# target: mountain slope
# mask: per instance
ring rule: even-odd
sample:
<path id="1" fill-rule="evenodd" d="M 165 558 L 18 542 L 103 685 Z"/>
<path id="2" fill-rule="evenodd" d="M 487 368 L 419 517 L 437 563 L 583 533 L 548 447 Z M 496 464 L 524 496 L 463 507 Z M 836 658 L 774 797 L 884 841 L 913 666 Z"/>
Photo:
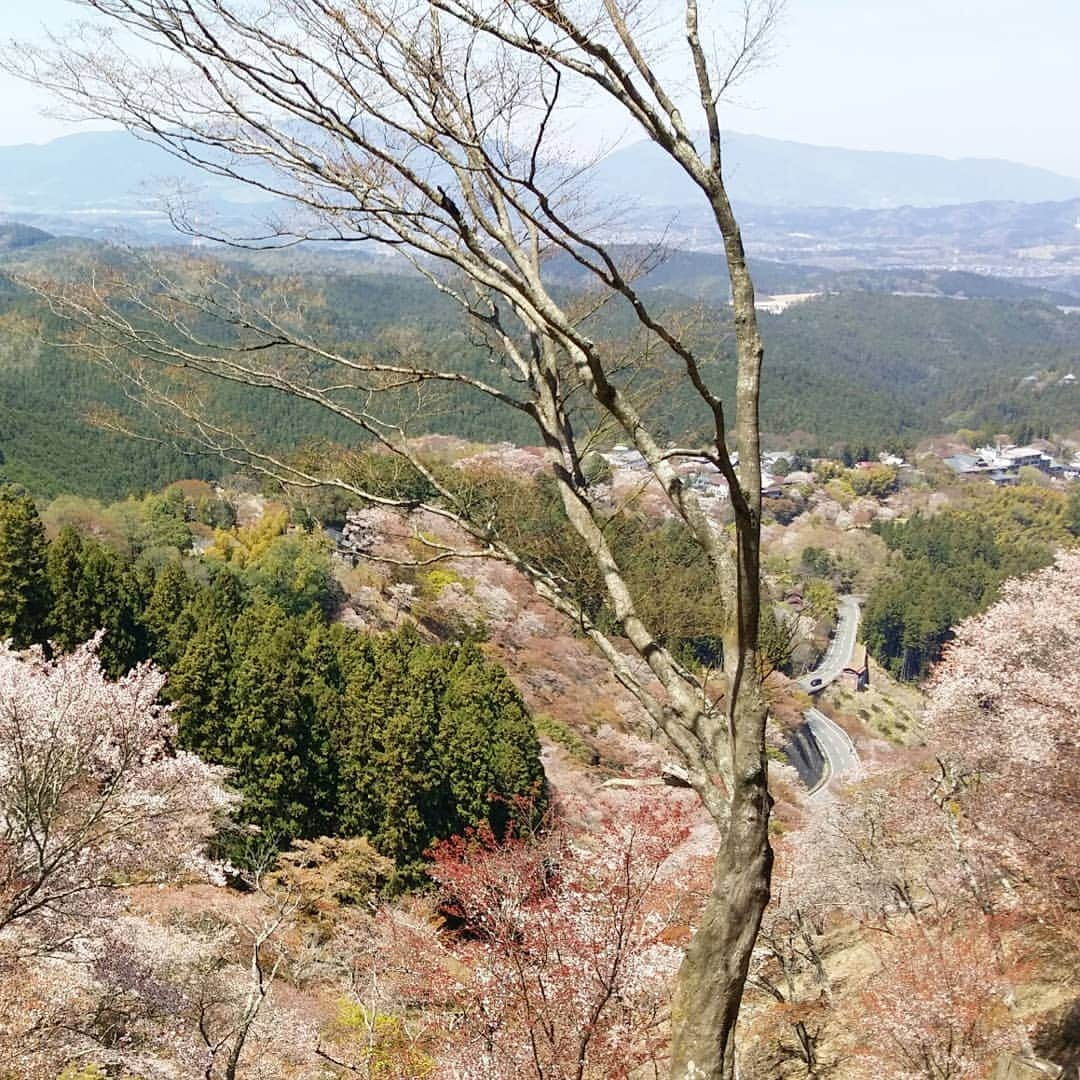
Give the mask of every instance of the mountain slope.
<path id="1" fill-rule="evenodd" d="M 0 252 L 26 248 L 51 240 L 53 236 L 43 230 L 30 226 L 14 223 L 0 223 Z"/>
<path id="2" fill-rule="evenodd" d="M 155 204 L 166 183 L 177 181 L 211 191 L 224 200 L 244 195 L 236 186 L 188 166 L 161 150 L 123 131 L 77 133 L 42 144 L 0 146 L 0 211 L 9 214 L 123 210 L 144 212 Z"/>
<path id="3" fill-rule="evenodd" d="M 1046 170 L 995 159 L 949 159 L 924 155 L 846 150 L 730 132 L 725 139 L 726 172 L 733 197 L 738 203 L 777 207 L 822 206 L 869 208 L 942 205 L 997 200 L 1027 202 L 1054 201 L 1080 197 L 1080 179 L 1061 176 Z M 175 179 L 203 191 L 211 201 L 231 206 L 258 201 L 254 193 L 226 180 L 207 175 L 123 131 L 72 134 L 45 144 L 0 147 L 0 213 L 67 213 L 85 211 L 144 211 L 153 204 L 165 181 Z M 639 206 L 675 208 L 700 204 L 700 197 L 668 157 L 645 140 L 615 151 L 597 165 L 594 182 L 597 195 L 636 202 Z"/>
<path id="4" fill-rule="evenodd" d="M 950 159 L 933 156 L 824 147 L 731 132 L 725 136 L 725 170 L 730 194 L 736 203 L 770 206 L 842 206 L 867 209 L 906 206 L 936 206 L 987 201 L 1043 202 L 1080 197 L 1080 179 L 1062 176 L 1043 169 L 996 159 Z M 607 196 L 635 199 L 643 206 L 676 207 L 700 204 L 700 195 L 665 154 L 649 141 L 641 141 L 611 153 L 597 168 L 597 184 Z"/>

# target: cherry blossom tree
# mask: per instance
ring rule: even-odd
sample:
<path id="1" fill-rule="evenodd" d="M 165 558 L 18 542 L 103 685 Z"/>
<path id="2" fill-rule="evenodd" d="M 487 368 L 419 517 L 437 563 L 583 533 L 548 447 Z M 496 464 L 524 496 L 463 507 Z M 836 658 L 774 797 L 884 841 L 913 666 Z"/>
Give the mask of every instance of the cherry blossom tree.
<path id="1" fill-rule="evenodd" d="M 1006 585 L 998 604 L 963 623 L 927 686 L 929 702 L 925 717 L 927 746 L 880 761 L 863 780 L 833 799 L 805 805 L 806 821 L 778 844 L 773 903 L 766 913 L 751 975 L 757 996 L 747 1019 L 756 1061 L 769 1061 L 773 1075 L 823 1076 L 822 1043 L 832 1055 L 846 1038 L 863 1073 L 941 1080 L 982 1076 L 998 1052 L 1030 1053 L 1026 1018 L 1016 1013 L 1016 985 L 1026 972 L 1017 966 L 1018 940 L 1055 970 L 1076 965 L 1079 939 L 1075 792 L 1080 786 L 1080 752 L 1075 735 L 1080 714 L 1080 671 L 1072 660 L 1080 645 L 1080 553 L 1066 552 L 1050 568 Z M 829 976 L 829 954 L 838 944 L 830 929 L 871 943 L 877 969 L 866 976 L 853 1006 L 850 987 L 838 992 Z M 821 1005 L 836 1001 L 838 1017 Z"/>
<path id="2" fill-rule="evenodd" d="M 1080 551 L 1061 553 L 1054 566 L 1005 585 L 1000 600 L 986 612 L 962 622 L 928 686 L 931 703 L 926 716 L 928 735 L 939 756 L 932 794 L 941 808 L 969 886 L 984 908 L 991 901 L 990 889 L 1002 890 L 1069 936 L 1073 949 L 1080 945 L 1080 818 L 1076 811 L 1076 793 L 1080 788 L 1080 663 Z"/>
<path id="3" fill-rule="evenodd" d="M 294 960 L 289 949 L 294 897 L 262 888 L 257 894 L 235 895 L 221 907 L 174 889 L 164 901 L 168 916 L 140 911 L 134 903 L 78 941 L 78 947 L 18 967 L 20 995 L 0 996 L 0 1067 L 11 1070 L 1 1075 L 47 1080 L 71 1074 L 75 1063 L 90 1064 L 110 1075 L 156 1080 L 180 1076 L 212 1080 L 315 1080 L 327 1074 L 313 1067 L 310 1050 L 318 1038 L 311 1021 L 277 1000 L 281 975 Z"/>
<path id="4" fill-rule="evenodd" d="M 174 747 L 175 729 L 168 710 L 157 702 L 165 677 L 150 665 L 141 665 L 114 683 L 105 678 L 97 655 L 100 635 L 74 652 L 50 661 L 38 650 L 19 652 L 0 647 L 0 936 L 17 934 L 38 939 L 43 948 L 78 930 L 79 921 L 105 912 L 111 894 L 126 884 L 163 880 L 194 872 L 205 874 L 215 869 L 202 853 L 216 817 L 232 806 L 222 771 Z"/>
<path id="5" fill-rule="evenodd" d="M 1009 982 L 996 961 L 994 944 L 979 923 L 949 928 L 940 925 L 932 933 L 917 925 L 884 938 L 875 949 L 882 969 L 866 990 L 856 1023 L 858 1075 L 870 1080 L 886 1075 L 897 1080 L 981 1080 L 998 1054 L 1015 1047 L 1015 1032 L 1005 1000 Z"/>
<path id="6" fill-rule="evenodd" d="M 532 1077 L 539 1080 L 628 1077 L 647 1064 L 656 1070 L 665 1055 L 670 987 L 680 964 L 688 920 L 701 910 L 688 900 L 697 885 L 699 902 L 708 886 L 707 862 L 676 877 L 671 854 L 690 834 L 691 820 L 687 812 L 653 796 L 605 817 L 586 835 L 557 827 L 532 844 L 516 840 L 499 843 L 488 831 L 438 845 L 433 873 L 441 888 L 445 913 L 460 926 L 450 944 L 456 978 L 443 985 L 443 1007 L 458 1016 L 440 1063 L 448 1076 L 484 1080 Z"/>
<path id="7" fill-rule="evenodd" d="M 192 877 L 220 877 L 220 869 L 203 853 L 206 840 L 233 802 L 221 771 L 174 747 L 175 729 L 169 710 L 157 702 L 165 677 L 150 665 L 141 665 L 116 682 L 105 678 L 98 656 L 101 634 L 71 653 L 49 661 L 39 648 L 22 652 L 0 647 L 0 982 L 0 1065 L 23 1077 L 55 1077 L 57 1070 L 89 1049 L 110 1048 L 111 1058 L 123 1058 L 125 1034 L 177 1010 L 183 996 L 160 972 L 163 956 L 139 956 L 131 936 L 121 932 L 128 887 Z"/>

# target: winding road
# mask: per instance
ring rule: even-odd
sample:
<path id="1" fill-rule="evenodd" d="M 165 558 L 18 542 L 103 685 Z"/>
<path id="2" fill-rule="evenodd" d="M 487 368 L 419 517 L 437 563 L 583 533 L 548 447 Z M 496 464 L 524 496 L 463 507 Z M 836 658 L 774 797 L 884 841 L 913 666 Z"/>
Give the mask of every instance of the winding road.
<path id="1" fill-rule="evenodd" d="M 799 687 L 812 694 L 818 693 L 838 678 L 851 657 L 856 640 L 860 618 L 860 598 L 850 595 L 839 597 L 836 630 L 823 658 L 817 667 L 796 681 Z"/>
<path id="2" fill-rule="evenodd" d="M 811 794 L 818 790 L 833 777 L 840 776 L 855 771 L 859 764 L 858 754 L 851 739 L 843 729 L 818 709 L 812 708 L 804 712 L 804 725 L 820 749 L 824 767 L 820 776 L 811 787 Z"/>
<path id="3" fill-rule="evenodd" d="M 791 755 L 792 761 L 812 794 L 822 789 L 829 779 L 850 773 L 858 767 L 859 759 L 853 742 L 844 730 L 816 707 L 803 712 L 804 723 L 796 730 L 792 741 L 798 749 Z M 799 688 L 816 695 L 840 677 L 854 650 L 860 617 L 860 599 L 850 595 L 839 598 L 837 626 L 832 640 L 820 664 L 797 681 Z"/>

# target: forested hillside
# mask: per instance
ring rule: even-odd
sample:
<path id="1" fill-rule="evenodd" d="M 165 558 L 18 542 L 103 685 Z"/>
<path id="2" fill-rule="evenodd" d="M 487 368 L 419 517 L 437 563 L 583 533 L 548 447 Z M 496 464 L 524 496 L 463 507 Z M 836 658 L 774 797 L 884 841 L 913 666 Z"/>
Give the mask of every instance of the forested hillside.
<path id="1" fill-rule="evenodd" d="M 1034 485 L 995 490 L 990 488 L 970 497 L 966 506 L 929 517 L 918 514 L 903 522 L 875 522 L 873 526 L 892 553 L 891 563 L 869 595 L 864 616 L 865 640 L 878 661 L 898 678 L 908 680 L 922 679 L 934 664 L 959 623 L 989 606 L 997 597 L 1004 581 L 1052 563 L 1055 552 L 1080 537 L 1080 493 L 1066 494 Z"/>
<path id="2" fill-rule="evenodd" d="M 1080 364 L 1080 319 L 1043 304 L 849 294 L 806 303 L 765 319 L 764 331 L 770 352 L 772 375 L 766 374 L 762 403 L 766 429 L 773 430 L 778 418 L 835 440 L 873 439 L 874 430 L 912 437 L 970 426 L 993 417 L 995 408 L 1007 409 L 1012 425 L 1040 415 L 1058 431 L 1074 428 L 1080 412 L 1080 394 L 1075 387 L 1052 387 L 1044 393 L 1018 385 L 1026 375 L 1048 371 L 1065 374 Z"/>
<path id="3" fill-rule="evenodd" d="M 378 639 L 331 621 L 340 596 L 324 538 L 288 530 L 288 513 L 280 509 L 247 529 L 219 530 L 205 558 L 190 558 L 194 533 L 210 531 L 195 518 L 228 519 L 206 485 L 190 484 L 107 508 L 63 499 L 45 515 L 59 531 L 50 541 L 33 502 L 13 486 L 0 487 L 0 636 L 21 647 L 48 642 L 51 653 L 72 652 L 103 631 L 95 649 L 105 672 L 115 679 L 149 659 L 171 674 L 163 696 L 174 705 L 180 746 L 229 769 L 230 782 L 241 794 L 234 829 L 218 836 L 216 847 L 244 866 L 300 838 L 323 836 L 368 837 L 394 865 L 401 883 L 414 882 L 430 844 L 485 822 L 500 836 L 515 816 L 515 797 L 539 813 L 546 799 L 537 738 L 528 710 L 507 675 L 467 639 L 438 645 L 409 627 Z"/>
<path id="4" fill-rule="evenodd" d="M 1049 304 L 990 298 L 965 300 L 852 292 L 818 298 L 761 319 L 770 361 L 763 378 L 762 417 L 765 431 L 790 445 L 821 450 L 840 444 L 876 449 L 911 444 L 926 435 L 965 427 L 1027 435 L 1063 434 L 1074 428 L 1080 411 L 1080 388 L 1059 381 L 1080 359 L 1080 319 Z M 2 474 L 45 497 L 71 491 L 105 498 L 154 489 L 183 476 L 218 476 L 234 467 L 219 459 L 187 456 L 191 447 L 161 430 L 98 368 L 75 353 L 47 343 L 62 340 L 65 329 L 30 295 L 0 277 L 0 449 Z M 236 262 L 229 267 L 231 279 L 267 299 L 288 288 L 305 330 L 351 354 L 406 355 L 419 351 L 466 373 L 513 387 L 477 340 L 467 332 L 453 306 L 419 277 L 396 273 L 316 273 L 282 276 Z M 359 434 L 350 423 L 275 391 L 216 386 L 211 391 L 220 415 L 273 451 L 288 451 L 319 439 L 352 446 Z M 473 441 L 529 440 L 528 420 L 508 410 L 493 410 L 468 392 L 446 389 L 418 400 L 406 392 L 400 395 L 400 417 L 413 434 L 446 433 Z M 724 393 L 731 392 L 725 307 L 701 308 L 701 301 L 665 287 L 651 297 L 662 309 L 693 323 L 709 377 Z M 706 422 L 682 392 L 666 393 L 667 360 L 657 356 L 651 375 L 637 377 L 636 388 L 674 440 L 693 434 Z M 68 242 L 44 241 L 11 258 L 14 267 L 67 275 L 91 248 Z M 635 348 L 622 312 L 612 306 L 591 318 L 593 333 L 620 348 Z M 99 423 L 102 414 L 114 414 L 120 425 L 147 436 L 136 455 Z"/>

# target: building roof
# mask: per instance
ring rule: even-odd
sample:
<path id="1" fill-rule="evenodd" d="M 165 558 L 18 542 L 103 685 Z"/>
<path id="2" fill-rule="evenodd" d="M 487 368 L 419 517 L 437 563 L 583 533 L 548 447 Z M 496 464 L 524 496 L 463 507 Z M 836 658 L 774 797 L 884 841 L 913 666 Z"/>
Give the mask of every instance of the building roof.
<path id="1" fill-rule="evenodd" d="M 854 647 L 852 655 L 844 669 L 845 672 L 860 673 L 868 668 L 868 651 L 866 645 L 858 642 Z"/>
<path id="2" fill-rule="evenodd" d="M 944 459 L 944 463 L 956 472 L 960 473 L 964 472 L 977 471 L 986 467 L 983 459 L 971 454 L 959 454 Z"/>
<path id="3" fill-rule="evenodd" d="M 1031 457 L 1043 457 L 1045 452 L 1036 446 L 1028 445 L 1020 447 L 1009 447 L 1000 452 L 1003 456 L 1010 459 L 1015 459 Z"/>

